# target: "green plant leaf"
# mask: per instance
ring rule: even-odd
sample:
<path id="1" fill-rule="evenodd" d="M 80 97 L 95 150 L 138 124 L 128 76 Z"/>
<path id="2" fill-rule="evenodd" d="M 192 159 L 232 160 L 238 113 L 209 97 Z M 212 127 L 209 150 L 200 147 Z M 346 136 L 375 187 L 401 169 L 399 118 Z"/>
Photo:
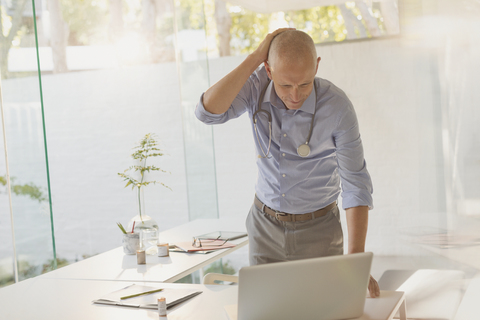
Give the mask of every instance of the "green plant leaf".
<path id="1" fill-rule="evenodd" d="M 156 139 L 156 135 L 152 133 L 148 133 L 139 141 L 138 145 L 133 148 L 134 151 L 131 155 L 133 159 L 140 162 L 140 164 L 136 164 L 129 167 L 122 173 L 117 173 L 126 183 L 125 187 L 132 185 L 132 191 L 135 187 L 139 188 L 153 184 L 159 184 L 171 190 L 172 189 L 161 182 L 155 180 L 145 181 L 146 176 L 145 172 L 152 173 L 150 172 L 171 173 L 154 165 L 147 165 L 147 159 L 154 157 L 159 157 L 165 155 L 159 147 L 158 144 L 158 139 Z M 132 176 L 133 172 L 140 176 L 138 180 Z"/>
<path id="2" fill-rule="evenodd" d="M 124 234 L 128 234 L 127 233 L 122 224 L 118 222 L 117 221 L 117 225 L 121 230 Z"/>

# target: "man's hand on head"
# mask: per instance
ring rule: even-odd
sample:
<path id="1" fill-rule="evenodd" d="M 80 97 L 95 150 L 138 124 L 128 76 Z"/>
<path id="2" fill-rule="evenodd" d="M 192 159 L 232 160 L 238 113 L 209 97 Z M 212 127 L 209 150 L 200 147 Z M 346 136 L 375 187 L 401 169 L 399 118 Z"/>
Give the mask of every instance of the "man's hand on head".
<path id="1" fill-rule="evenodd" d="M 263 63 L 267 60 L 270 44 L 275 36 L 287 30 L 295 30 L 292 28 L 283 28 L 270 33 L 262 42 L 256 50 L 251 54 L 237 67 L 212 86 L 204 93 L 203 100 L 203 105 L 206 111 L 213 114 L 223 114 L 228 110 L 246 82 L 253 72 Z"/>
<path id="2" fill-rule="evenodd" d="M 290 30 L 297 30 L 294 28 L 280 28 L 271 33 L 269 33 L 266 37 L 260 44 L 258 47 L 251 55 L 255 57 L 259 64 L 263 62 L 267 61 L 268 57 L 269 48 L 272 41 L 275 36 L 283 32 Z"/>

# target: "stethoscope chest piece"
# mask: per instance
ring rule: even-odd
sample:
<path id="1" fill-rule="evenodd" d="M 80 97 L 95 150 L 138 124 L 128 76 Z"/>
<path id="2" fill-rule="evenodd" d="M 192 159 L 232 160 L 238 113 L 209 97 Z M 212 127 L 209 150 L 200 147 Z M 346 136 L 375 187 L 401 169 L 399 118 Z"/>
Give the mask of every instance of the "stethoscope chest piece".
<path id="1" fill-rule="evenodd" d="M 255 133 L 257 140 L 259 146 L 264 156 L 258 155 L 259 158 L 269 158 L 270 151 L 272 138 L 272 117 L 270 112 L 261 108 L 261 104 L 262 104 L 266 89 L 270 83 L 270 79 L 268 83 L 262 91 L 258 101 L 258 110 L 253 114 L 252 118 L 254 126 Z M 258 133 L 257 126 L 257 117 L 260 113 L 264 113 L 268 117 L 269 131 L 269 139 L 268 146 L 266 152 L 262 147 Z M 301 157 L 309 157 L 311 150 L 308 144 L 309 144 L 313 129 L 316 112 L 316 107 L 311 120 L 308 136 L 306 142 L 297 148 L 297 154 Z"/>
<path id="2" fill-rule="evenodd" d="M 297 154 L 302 157 L 306 157 L 309 156 L 310 152 L 310 147 L 306 144 L 301 144 L 297 149 Z"/>

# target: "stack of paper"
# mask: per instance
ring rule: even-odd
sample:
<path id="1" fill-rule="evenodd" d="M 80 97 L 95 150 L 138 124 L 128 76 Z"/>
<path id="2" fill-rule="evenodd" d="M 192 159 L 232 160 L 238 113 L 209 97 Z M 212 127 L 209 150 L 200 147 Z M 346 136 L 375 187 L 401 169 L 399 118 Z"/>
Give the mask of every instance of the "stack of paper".
<path id="1" fill-rule="evenodd" d="M 134 284 L 109 294 L 99 299 L 93 301 L 93 303 L 100 304 L 106 304 L 110 305 L 130 307 L 150 309 L 157 309 L 158 303 L 157 299 L 162 297 L 166 298 L 167 309 L 179 304 L 202 293 L 202 291 L 197 291 L 189 289 L 167 288 L 162 289 L 161 291 L 149 294 L 142 294 L 149 291 L 161 289 L 160 287 L 143 286 Z M 141 294 L 132 298 L 125 298 L 125 297 Z"/>

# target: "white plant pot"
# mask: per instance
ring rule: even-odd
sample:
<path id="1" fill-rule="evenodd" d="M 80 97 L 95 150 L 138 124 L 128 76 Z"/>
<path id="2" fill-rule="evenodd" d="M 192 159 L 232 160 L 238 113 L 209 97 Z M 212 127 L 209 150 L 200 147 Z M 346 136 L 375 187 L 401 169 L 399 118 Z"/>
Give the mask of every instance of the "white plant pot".
<path id="1" fill-rule="evenodd" d="M 138 233 L 126 233 L 128 234 L 123 234 L 123 238 L 122 241 L 124 253 L 132 255 L 132 254 L 136 254 L 136 250 L 139 248 L 140 244 L 140 234 Z"/>

